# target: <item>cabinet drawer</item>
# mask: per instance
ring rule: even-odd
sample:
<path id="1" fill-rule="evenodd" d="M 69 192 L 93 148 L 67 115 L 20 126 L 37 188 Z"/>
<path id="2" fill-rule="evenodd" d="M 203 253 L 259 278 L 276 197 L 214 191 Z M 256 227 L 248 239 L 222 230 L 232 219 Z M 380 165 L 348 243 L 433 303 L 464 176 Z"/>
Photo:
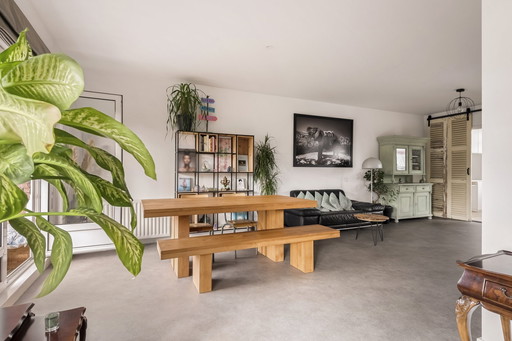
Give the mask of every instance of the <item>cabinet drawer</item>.
<path id="1" fill-rule="evenodd" d="M 504 285 L 493 281 L 485 280 L 483 291 L 483 298 L 504 306 L 509 307 L 512 305 L 512 286 L 508 285 Z"/>
<path id="2" fill-rule="evenodd" d="M 429 185 L 420 185 L 416 186 L 416 192 L 431 192 L 431 186 Z"/>
<path id="3" fill-rule="evenodd" d="M 399 188 L 399 192 L 401 193 L 414 192 L 416 186 L 400 186 Z"/>

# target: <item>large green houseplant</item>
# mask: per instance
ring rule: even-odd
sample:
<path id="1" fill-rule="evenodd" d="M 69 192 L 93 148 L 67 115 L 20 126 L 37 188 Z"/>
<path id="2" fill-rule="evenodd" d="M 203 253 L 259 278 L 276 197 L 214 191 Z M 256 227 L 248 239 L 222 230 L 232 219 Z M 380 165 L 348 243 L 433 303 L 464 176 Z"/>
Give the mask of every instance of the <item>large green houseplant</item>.
<path id="1" fill-rule="evenodd" d="M 369 182 L 367 186 L 368 191 L 371 191 L 373 187 L 373 193 L 377 194 L 377 198 L 373 202 L 380 202 L 384 204 L 388 204 L 393 202 L 396 198 L 397 194 L 395 190 L 391 189 L 384 181 L 384 171 L 377 169 L 372 169 L 365 172 L 363 176 L 365 180 Z M 373 186 L 371 186 L 370 182 L 373 179 Z M 371 172 L 373 172 L 373 178 L 372 176 Z"/>
<path id="2" fill-rule="evenodd" d="M 194 131 L 197 127 L 198 123 L 198 115 L 205 115 L 205 112 L 201 108 L 201 95 L 206 96 L 201 90 L 197 89 L 195 85 L 190 83 L 180 83 L 167 88 L 167 108 L 168 112 L 167 127 L 168 129 L 175 130 Z"/>
<path id="3" fill-rule="evenodd" d="M 83 71 L 77 63 L 67 56 L 59 54 L 45 54 L 33 57 L 24 31 L 20 35 L 18 41 L 0 54 L 0 223 L 7 222 L 19 233 L 25 236 L 33 254 L 35 264 L 40 273 L 44 270 L 46 242 L 43 232 L 51 234 L 54 238 L 50 259 L 53 268 L 44 282 L 39 296 L 43 296 L 54 290 L 63 279 L 70 265 L 72 257 L 72 242 L 69 233 L 48 222 L 44 217 L 53 215 L 74 216 L 85 216 L 99 225 L 113 242 L 121 262 L 134 276 L 140 272 L 144 247 L 129 229 L 102 213 L 103 199 L 112 205 L 132 208 L 131 229 L 136 227 L 136 217 L 132 204 L 132 198 L 126 185 L 123 166 L 120 160 L 106 151 L 88 144 L 69 133 L 55 127 L 56 123 L 114 140 L 126 151 L 134 156 L 149 177 L 156 179 L 154 161 L 143 143 L 132 131 L 116 120 L 92 108 L 68 109 L 82 92 L 84 86 Z M 29 198 L 18 186 L 28 180 L 44 179 L 59 191 L 64 203 L 62 212 L 33 212 L 25 208 Z M 88 173 L 74 161 L 69 145 L 78 147 L 89 153 L 99 166 L 111 173 L 112 181 Z M 64 183 L 73 188 L 79 206 L 70 209 Z"/>
<path id="4" fill-rule="evenodd" d="M 255 181 L 259 184 L 262 195 L 272 195 L 277 193 L 279 172 L 275 157 L 276 151 L 276 147 L 271 145 L 271 138 L 267 134 L 263 141 L 258 142 L 255 148 L 255 164 L 254 175 Z"/>

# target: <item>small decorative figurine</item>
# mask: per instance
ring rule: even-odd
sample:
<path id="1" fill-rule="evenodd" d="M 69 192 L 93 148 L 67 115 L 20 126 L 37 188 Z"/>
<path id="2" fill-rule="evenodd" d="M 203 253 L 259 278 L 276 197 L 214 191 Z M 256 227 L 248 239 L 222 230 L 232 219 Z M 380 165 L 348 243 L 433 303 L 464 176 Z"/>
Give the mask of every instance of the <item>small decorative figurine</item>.
<path id="1" fill-rule="evenodd" d="M 225 175 L 224 177 L 220 182 L 221 186 L 222 184 L 224 188 L 221 190 L 225 190 L 226 191 L 230 189 L 229 187 L 230 181 L 230 179 L 229 181 Z"/>

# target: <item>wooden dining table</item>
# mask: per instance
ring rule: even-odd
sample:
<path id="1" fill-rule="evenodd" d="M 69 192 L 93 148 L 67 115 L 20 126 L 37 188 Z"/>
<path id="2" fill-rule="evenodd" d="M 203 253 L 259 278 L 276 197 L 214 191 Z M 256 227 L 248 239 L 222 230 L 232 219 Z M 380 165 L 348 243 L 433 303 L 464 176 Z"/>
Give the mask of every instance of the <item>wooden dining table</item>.
<path id="1" fill-rule="evenodd" d="M 189 238 L 190 233 L 189 229 L 191 216 L 199 214 L 211 214 L 229 212 L 237 212 L 256 211 L 258 215 L 258 230 L 263 230 L 284 228 L 284 209 L 290 209 L 316 207 L 318 203 L 314 200 L 301 199 L 278 195 L 270 195 L 266 196 L 201 197 L 172 198 L 166 199 L 150 199 L 142 200 L 145 218 L 172 216 L 171 237 L 175 239 Z M 275 262 L 280 262 L 284 260 L 284 245 L 275 245 L 258 248 L 258 252 Z M 170 260 L 174 271 L 179 278 L 190 276 L 188 257 L 180 257 Z"/>

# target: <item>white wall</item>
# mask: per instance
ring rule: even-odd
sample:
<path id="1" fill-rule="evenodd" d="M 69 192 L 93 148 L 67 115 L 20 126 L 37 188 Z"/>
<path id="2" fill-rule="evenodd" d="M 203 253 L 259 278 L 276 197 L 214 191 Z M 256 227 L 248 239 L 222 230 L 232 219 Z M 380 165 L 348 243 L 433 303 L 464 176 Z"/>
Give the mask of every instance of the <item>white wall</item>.
<path id="1" fill-rule="evenodd" d="M 512 184 L 510 180 L 512 167 L 512 152 L 510 152 L 512 119 L 510 108 L 510 95 L 512 91 L 512 45 L 505 42 L 510 41 L 512 30 L 512 22 L 510 18 L 512 11 L 512 0 L 482 0 L 483 44 L 482 48 L 483 92 L 483 104 L 485 111 L 483 118 L 483 179 L 485 183 L 483 190 L 483 214 L 482 253 L 491 253 L 501 249 L 512 250 L 512 231 L 509 210 L 509 198 L 512 191 Z M 503 340 L 498 316 L 486 312 L 483 316 L 483 338 L 487 341 Z"/>
<path id="2" fill-rule="evenodd" d="M 281 170 L 279 194 L 288 194 L 291 189 L 343 188 L 351 199 L 368 200 L 369 195 L 363 186 L 361 165 L 365 158 L 378 155 L 377 136 L 394 134 L 416 136 L 423 136 L 423 116 L 381 111 L 305 100 L 272 96 L 204 86 L 199 87 L 216 100 L 215 107 L 218 121 L 210 124 L 210 131 L 256 135 L 256 140 L 261 140 L 266 133 L 274 137 L 278 153 L 278 164 Z M 113 74 L 104 70 L 92 70 L 85 67 L 86 81 L 86 89 L 124 94 L 124 122 L 138 134 L 146 144 L 155 159 L 158 177 L 157 183 L 144 177 L 141 170 L 129 155 L 125 159 L 128 182 L 135 199 L 171 197 L 174 186 L 174 147 L 171 136 L 165 137 L 166 107 L 165 88 L 179 81 L 155 75 L 141 74 Z M 292 168 L 293 122 L 293 113 L 310 114 L 354 119 L 354 152 L 353 168 Z"/>

